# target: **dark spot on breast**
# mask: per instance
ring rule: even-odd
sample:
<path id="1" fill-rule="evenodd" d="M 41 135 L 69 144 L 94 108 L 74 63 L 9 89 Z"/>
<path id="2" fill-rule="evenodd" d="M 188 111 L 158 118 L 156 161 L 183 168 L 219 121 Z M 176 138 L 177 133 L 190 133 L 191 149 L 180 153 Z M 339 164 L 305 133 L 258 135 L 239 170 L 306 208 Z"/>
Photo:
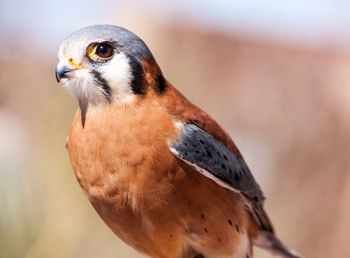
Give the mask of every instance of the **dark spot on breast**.
<path id="1" fill-rule="evenodd" d="M 236 223 L 235 225 L 236 231 L 239 232 L 240 232 L 240 228 L 239 227 Z"/>
<path id="2" fill-rule="evenodd" d="M 112 190 L 108 192 L 108 196 L 112 198 L 116 196 L 117 194 L 118 196 L 118 191 L 114 189 L 115 190 Z"/>
<path id="3" fill-rule="evenodd" d="M 233 225 L 231 219 L 228 219 L 228 224 L 232 226 Z"/>
<path id="4" fill-rule="evenodd" d="M 221 239 L 219 238 L 217 239 L 220 244 L 221 240 Z"/>
<path id="5" fill-rule="evenodd" d="M 189 201 L 187 202 L 190 207 L 191 205 L 191 201 Z"/>
<path id="6" fill-rule="evenodd" d="M 97 177 L 93 180 L 92 181 L 90 185 L 92 187 L 103 187 L 103 183 L 99 180 L 101 179 Z"/>
<path id="7" fill-rule="evenodd" d="M 193 228 L 189 227 L 191 228 L 185 229 L 185 232 L 189 234 L 194 233 L 194 232 Z"/>
<path id="8" fill-rule="evenodd" d="M 173 238 L 173 236 L 174 235 L 170 234 L 170 238 Z"/>
<path id="9" fill-rule="evenodd" d="M 204 219 L 205 217 L 203 213 L 199 214 L 202 216 L 200 217 Z"/>
<path id="10" fill-rule="evenodd" d="M 204 230 L 207 234 L 208 232 L 207 228 L 204 228 Z"/>

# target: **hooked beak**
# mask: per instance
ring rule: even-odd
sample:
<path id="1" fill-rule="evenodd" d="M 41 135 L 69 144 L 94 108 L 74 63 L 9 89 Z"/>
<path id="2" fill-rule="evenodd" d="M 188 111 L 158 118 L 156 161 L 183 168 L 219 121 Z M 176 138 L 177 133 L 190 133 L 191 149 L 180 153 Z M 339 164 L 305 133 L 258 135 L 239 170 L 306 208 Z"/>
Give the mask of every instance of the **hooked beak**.
<path id="1" fill-rule="evenodd" d="M 55 73 L 57 82 L 60 82 L 62 78 L 69 78 L 69 73 L 81 68 L 81 64 L 76 64 L 72 58 L 67 59 L 61 59 L 57 65 Z"/>

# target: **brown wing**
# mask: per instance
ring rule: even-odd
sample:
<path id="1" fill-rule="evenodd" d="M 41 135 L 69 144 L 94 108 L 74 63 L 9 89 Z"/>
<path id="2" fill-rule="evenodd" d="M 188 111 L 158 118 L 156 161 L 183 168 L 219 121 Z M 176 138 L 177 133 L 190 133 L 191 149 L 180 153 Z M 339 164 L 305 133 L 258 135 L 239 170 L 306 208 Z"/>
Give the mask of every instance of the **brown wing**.
<path id="1" fill-rule="evenodd" d="M 285 257 L 299 258 L 300 256 L 287 248 L 275 235 L 273 227 L 266 213 L 263 208 L 264 197 L 259 185 L 257 183 L 238 149 L 229 135 L 206 113 L 191 103 L 180 93 L 168 83 L 166 93 L 161 98 L 169 113 L 177 119 L 184 123 L 182 130 L 182 135 L 178 141 L 169 146 L 174 155 L 183 161 L 192 166 L 201 173 L 215 181 L 221 186 L 230 188 L 234 191 L 239 191 L 247 200 L 251 208 L 260 231 L 258 240 L 254 242 L 263 247 L 279 254 Z"/>
<path id="2" fill-rule="evenodd" d="M 214 137 L 225 145 L 232 153 L 241 158 L 243 158 L 240 152 L 229 135 L 221 128 L 217 122 L 213 119 L 205 112 L 193 104 L 188 100 L 178 91 L 171 85 L 168 83 L 166 92 L 161 98 L 164 104 L 167 108 L 170 114 L 179 120 L 187 124 L 192 124 L 196 125 Z"/>
<path id="3" fill-rule="evenodd" d="M 262 207 L 264 199 L 263 193 L 243 159 L 235 155 L 223 144 L 205 131 L 193 124 L 185 124 L 182 128 L 181 137 L 175 142 L 169 146 L 173 154 L 193 167 L 199 172 L 210 178 L 222 186 L 230 189 L 234 191 L 238 191 L 246 198 L 256 217 L 258 226 L 262 230 L 273 232 L 272 226 Z"/>
<path id="4" fill-rule="evenodd" d="M 172 147 L 180 153 L 178 157 L 208 172 L 207 176 L 213 175 L 214 179 L 218 179 L 222 182 L 241 192 L 248 200 L 254 210 L 259 228 L 268 231 L 273 232 L 273 228 L 262 207 L 264 198 L 263 194 L 251 173 L 240 152 L 229 135 L 206 113 L 190 102 L 179 92 L 173 86 L 168 83 L 166 92 L 161 98 L 169 113 L 177 119 L 185 124 L 182 140 L 177 143 L 178 145 Z M 198 155 L 198 148 L 188 149 L 194 144 L 203 148 Z M 193 153 L 192 158 L 184 157 L 183 153 Z M 213 152 L 208 154 L 207 150 Z M 201 145 L 201 141 L 206 143 Z"/>

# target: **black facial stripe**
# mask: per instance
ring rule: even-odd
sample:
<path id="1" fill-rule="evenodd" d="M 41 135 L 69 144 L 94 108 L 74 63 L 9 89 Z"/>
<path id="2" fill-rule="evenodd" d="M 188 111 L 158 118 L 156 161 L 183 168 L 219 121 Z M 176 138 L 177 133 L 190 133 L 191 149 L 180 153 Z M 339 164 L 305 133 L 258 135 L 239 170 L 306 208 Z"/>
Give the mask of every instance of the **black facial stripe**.
<path id="1" fill-rule="evenodd" d="M 112 90 L 110 86 L 109 86 L 107 82 L 101 75 L 98 71 L 94 70 L 91 71 L 91 72 L 96 80 L 99 86 L 104 90 L 104 94 L 109 102 L 110 100 L 111 102 Z"/>
<path id="2" fill-rule="evenodd" d="M 134 94 L 145 95 L 144 80 L 143 68 L 139 61 L 134 57 L 130 55 L 128 55 L 129 61 L 129 63 L 131 67 L 133 78 L 131 82 L 131 87 Z"/>
<path id="3" fill-rule="evenodd" d="M 166 82 L 164 77 L 161 73 L 160 75 L 157 75 L 155 79 L 156 83 L 156 89 L 160 94 L 164 93 L 166 86 Z"/>

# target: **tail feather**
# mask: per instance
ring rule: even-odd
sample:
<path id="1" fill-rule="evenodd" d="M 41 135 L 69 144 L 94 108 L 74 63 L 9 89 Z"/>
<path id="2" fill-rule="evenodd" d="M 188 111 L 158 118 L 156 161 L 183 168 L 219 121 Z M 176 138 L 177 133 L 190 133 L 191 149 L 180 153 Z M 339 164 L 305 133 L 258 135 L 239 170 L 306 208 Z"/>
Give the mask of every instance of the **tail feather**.
<path id="1" fill-rule="evenodd" d="M 266 249 L 276 254 L 286 258 L 301 258 L 303 257 L 293 250 L 291 250 L 282 243 L 282 241 L 277 238 L 272 232 L 264 231 L 259 231 L 259 235 L 258 237 L 254 242 L 256 245 Z"/>

